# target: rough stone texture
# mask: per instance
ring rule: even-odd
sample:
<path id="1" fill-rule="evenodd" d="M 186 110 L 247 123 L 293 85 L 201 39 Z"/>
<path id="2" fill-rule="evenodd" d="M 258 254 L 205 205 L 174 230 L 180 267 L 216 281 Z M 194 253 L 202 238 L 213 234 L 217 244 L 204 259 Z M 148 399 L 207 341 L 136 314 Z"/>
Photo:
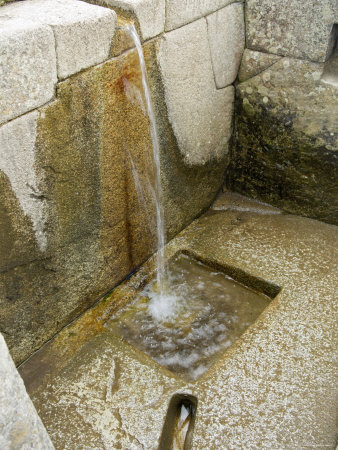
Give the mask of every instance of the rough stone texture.
<path id="1" fill-rule="evenodd" d="M 35 112 L 3 126 L 2 132 L 6 143 L 2 150 L 6 154 L 0 174 L 0 247 L 2 254 L 0 281 L 0 325 L 15 361 L 19 363 L 113 287 L 146 259 L 154 250 L 156 242 L 155 212 L 149 182 L 152 178 L 152 147 L 142 87 L 138 58 L 134 50 L 117 58 L 76 75 L 60 83 L 56 100 Z M 145 54 L 161 146 L 162 181 L 167 237 L 173 236 L 210 205 L 223 181 L 227 158 L 195 168 L 186 167 L 168 120 L 160 71 L 157 66 L 157 41 L 145 45 Z M 43 253 L 39 250 L 32 219 L 39 216 L 39 212 L 44 211 L 43 229 L 46 247 Z M 27 178 L 32 178 L 35 192 L 26 185 Z M 16 157 L 19 161 L 15 173 Z"/>
<path id="2" fill-rule="evenodd" d="M 244 47 L 245 41 L 243 6 L 241 3 L 235 3 L 212 14 L 207 17 L 207 22 L 209 42 L 211 52 L 211 56 L 215 79 L 217 88 L 223 88 L 235 81 L 237 75 Z"/>
<path id="3" fill-rule="evenodd" d="M 56 82 L 56 62 L 54 36 L 50 28 L 41 24 L 19 18 L 12 18 L 8 11 L 11 6 L 6 6 L 0 9 L 0 124 L 14 118 L 47 102 L 54 96 L 54 86 Z"/>
<path id="4" fill-rule="evenodd" d="M 290 0 L 286 3 L 279 0 L 246 0 L 246 19 L 247 47 L 251 49 L 280 55 L 308 59 L 312 61 L 322 62 L 326 60 L 331 50 L 330 45 L 330 34 L 334 23 L 338 21 L 336 0 L 306 0 L 302 1 Z"/>
<path id="5" fill-rule="evenodd" d="M 27 0 L 23 2 L 17 2 L 3 7 L 0 13 L 20 18 L 25 21 L 32 21 L 51 26 L 55 37 L 55 47 L 57 59 L 57 71 L 59 79 L 63 79 L 86 68 L 100 63 L 108 59 L 111 44 L 115 29 L 116 15 L 114 11 L 76 0 Z"/>
<path id="6" fill-rule="evenodd" d="M 177 28 L 216 11 L 217 10 L 234 2 L 236 0 L 211 0 L 207 1 L 201 0 L 166 0 L 166 19 L 165 30 L 169 31 Z"/>
<path id="7" fill-rule="evenodd" d="M 338 120 L 336 111 L 338 88 L 321 82 L 322 65 L 288 58 L 284 58 L 268 69 L 250 80 L 238 85 L 237 90 L 236 140 L 229 176 L 229 185 L 235 190 L 274 204 L 288 211 L 333 223 L 338 223 L 337 210 L 338 187 L 337 182 Z"/>
<path id="8" fill-rule="evenodd" d="M 282 58 L 275 55 L 245 49 L 243 54 L 239 71 L 238 76 L 239 81 L 242 82 L 247 80 L 253 77 L 262 72 L 274 64 Z"/>
<path id="9" fill-rule="evenodd" d="M 226 193 L 209 212 L 194 222 L 166 246 L 166 258 L 171 258 L 177 251 L 186 250 L 192 252 L 210 264 L 219 264 L 235 272 L 239 271 L 283 289 L 256 321 L 229 350 L 222 354 L 214 366 L 192 385 L 180 380 L 146 356 L 107 331 L 106 322 L 119 304 L 132 300 L 154 268 L 154 257 L 136 274 L 62 332 L 20 369 L 33 400 L 57 448 L 65 448 L 69 442 L 78 449 L 88 442 L 95 448 L 116 448 L 120 442 L 122 448 L 158 448 L 158 442 L 171 396 L 178 391 L 195 395 L 198 401 L 192 449 L 255 448 L 289 449 L 300 448 L 335 448 L 336 368 L 334 358 L 337 346 L 336 324 L 337 244 L 337 227 L 305 218 L 278 213 L 276 209 Z"/>
<path id="10" fill-rule="evenodd" d="M 89 0 L 101 5 L 110 7 L 121 13 L 123 15 L 127 15 L 136 19 L 138 31 L 143 42 L 160 34 L 164 31 L 165 13 L 165 0 Z"/>
<path id="11" fill-rule="evenodd" d="M 10 355 L 3 337 L 0 333 L 0 377 L 1 381 L 0 394 L 0 449 L 7 449 L 15 450 L 24 449 L 55 449 L 36 411 L 34 406 L 27 393 L 23 382 L 17 371 Z"/>
<path id="12" fill-rule="evenodd" d="M 186 164 L 191 165 L 202 165 L 209 161 L 222 159 L 228 153 L 228 142 L 231 135 L 234 90 L 232 86 L 221 90 L 216 90 L 208 41 L 207 27 L 205 19 L 201 19 L 193 23 L 166 34 L 161 41 L 159 56 L 159 61 L 162 73 L 169 118 Z"/>

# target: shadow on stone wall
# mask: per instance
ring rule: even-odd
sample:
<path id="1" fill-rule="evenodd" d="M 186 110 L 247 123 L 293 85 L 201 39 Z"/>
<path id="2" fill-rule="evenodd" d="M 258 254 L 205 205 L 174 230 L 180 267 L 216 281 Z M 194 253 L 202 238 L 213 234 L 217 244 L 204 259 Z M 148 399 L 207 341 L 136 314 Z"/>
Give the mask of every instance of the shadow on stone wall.
<path id="1" fill-rule="evenodd" d="M 338 169 L 338 131 L 335 110 L 337 102 L 337 87 L 321 82 L 320 78 L 324 65 L 288 58 L 282 58 L 252 78 L 238 84 L 236 91 L 235 122 L 235 136 L 231 162 L 228 172 L 228 188 L 275 205 L 289 212 L 298 214 L 336 224 L 338 223 L 338 187 L 337 183 Z"/>

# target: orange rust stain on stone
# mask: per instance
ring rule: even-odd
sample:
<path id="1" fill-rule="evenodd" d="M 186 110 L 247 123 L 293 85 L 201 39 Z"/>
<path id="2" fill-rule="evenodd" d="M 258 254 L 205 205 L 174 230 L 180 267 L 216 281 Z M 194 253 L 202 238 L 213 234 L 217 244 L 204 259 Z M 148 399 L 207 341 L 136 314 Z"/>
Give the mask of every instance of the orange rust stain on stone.
<path id="1" fill-rule="evenodd" d="M 116 90 L 117 92 L 124 93 L 125 89 L 125 84 L 126 80 L 130 82 L 131 83 L 136 84 L 140 83 L 141 79 L 141 72 L 137 64 L 128 64 L 123 68 L 123 72 L 121 76 L 113 81 L 108 83 L 106 83 L 106 87 L 111 88 L 115 91 Z"/>

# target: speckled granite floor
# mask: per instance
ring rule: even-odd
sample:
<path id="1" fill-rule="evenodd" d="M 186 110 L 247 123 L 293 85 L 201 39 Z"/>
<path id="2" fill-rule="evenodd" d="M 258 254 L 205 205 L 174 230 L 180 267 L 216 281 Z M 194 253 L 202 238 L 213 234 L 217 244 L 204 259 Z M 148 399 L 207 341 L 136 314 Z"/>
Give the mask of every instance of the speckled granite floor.
<path id="1" fill-rule="evenodd" d="M 198 398 L 198 404 L 192 444 L 193 449 L 249 448 L 254 449 L 332 449 L 336 442 L 336 354 L 337 227 L 296 216 L 283 214 L 278 210 L 235 194 L 225 193 L 220 196 L 208 212 L 195 221 L 168 244 L 166 252 L 168 259 L 181 250 L 189 251 L 211 264 L 223 266 L 243 280 L 269 287 L 279 293 L 256 321 L 229 350 L 224 353 L 214 366 L 194 383 L 182 380 L 124 341 L 110 333 L 105 325 L 111 314 L 135 295 L 135 290 L 143 286 L 153 268 L 153 259 L 149 260 L 136 274 L 58 335 L 22 366 L 20 370 L 32 399 L 57 449 L 157 449 L 169 402 L 173 394 L 180 392 L 189 393 Z"/>

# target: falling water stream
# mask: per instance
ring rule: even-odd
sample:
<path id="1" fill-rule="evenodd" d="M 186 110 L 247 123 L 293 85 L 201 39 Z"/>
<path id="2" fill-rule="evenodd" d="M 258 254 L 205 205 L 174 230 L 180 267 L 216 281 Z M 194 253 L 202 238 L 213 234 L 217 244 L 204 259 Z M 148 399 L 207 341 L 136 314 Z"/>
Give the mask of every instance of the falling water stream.
<path id="1" fill-rule="evenodd" d="M 140 39 L 135 27 L 133 23 L 124 27 L 129 34 L 133 40 L 138 54 L 142 77 L 142 83 L 150 125 L 150 132 L 152 140 L 152 144 L 153 158 L 155 170 L 154 179 L 153 194 L 156 211 L 157 245 L 157 262 L 156 266 L 157 282 L 157 302 L 161 302 L 161 298 L 163 297 L 164 275 L 165 268 L 164 259 L 164 246 L 165 242 L 164 235 L 164 219 L 163 208 L 161 200 L 161 181 L 160 166 L 159 143 L 155 118 L 154 115 L 148 83 L 147 71 L 142 47 Z"/>

